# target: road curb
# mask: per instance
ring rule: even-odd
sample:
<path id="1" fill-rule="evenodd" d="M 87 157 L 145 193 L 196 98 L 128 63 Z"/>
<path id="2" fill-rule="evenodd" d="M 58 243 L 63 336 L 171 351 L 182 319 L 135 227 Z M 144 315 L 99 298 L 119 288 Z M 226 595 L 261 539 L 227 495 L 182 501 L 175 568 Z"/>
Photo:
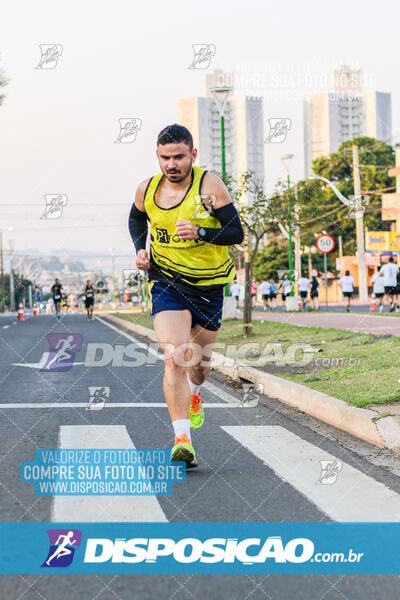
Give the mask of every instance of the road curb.
<path id="1" fill-rule="evenodd" d="M 242 364 L 214 351 L 212 363 L 215 370 L 237 381 L 243 379 L 258 384 L 262 384 L 268 396 L 305 413 L 328 424 L 381 448 L 385 447 L 395 452 L 400 452 L 400 419 L 388 416 L 382 418 L 375 422 L 371 420 L 380 414 L 374 410 L 355 407 L 348 404 L 344 401 L 313 389 Z M 108 314 L 103 314 L 101 318 L 157 342 L 155 332 L 148 328 Z"/>

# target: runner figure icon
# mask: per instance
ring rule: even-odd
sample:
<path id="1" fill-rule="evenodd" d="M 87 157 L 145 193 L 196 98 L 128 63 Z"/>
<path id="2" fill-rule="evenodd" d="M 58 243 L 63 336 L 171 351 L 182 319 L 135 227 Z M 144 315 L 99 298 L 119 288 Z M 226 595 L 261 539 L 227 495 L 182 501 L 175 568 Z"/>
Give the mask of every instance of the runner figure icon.
<path id="1" fill-rule="evenodd" d="M 73 531 L 69 531 L 68 534 L 64 535 L 61 534 L 58 538 L 56 542 L 58 546 L 53 555 L 49 557 L 45 564 L 49 566 L 51 561 L 55 558 L 57 559 L 72 553 L 71 549 L 70 549 L 65 546 L 69 545 L 73 545 L 78 541 L 73 539 L 72 540 L 74 534 Z"/>
<path id="2" fill-rule="evenodd" d="M 68 338 L 60 339 L 54 349 L 58 351 L 44 368 L 49 369 L 55 362 L 59 363 L 66 360 L 71 360 L 71 355 L 66 351 L 73 350 L 78 347 L 74 344 L 71 344 L 74 338 L 72 334 L 67 337 Z"/>

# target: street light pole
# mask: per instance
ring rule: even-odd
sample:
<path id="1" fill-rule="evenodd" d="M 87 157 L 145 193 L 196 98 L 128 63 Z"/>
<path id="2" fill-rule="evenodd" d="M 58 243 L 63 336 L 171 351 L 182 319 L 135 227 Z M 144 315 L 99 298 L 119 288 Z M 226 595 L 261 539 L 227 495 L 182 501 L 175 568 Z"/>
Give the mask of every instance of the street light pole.
<path id="1" fill-rule="evenodd" d="M 110 250 L 112 257 L 112 300 L 113 306 L 114 308 L 115 300 L 115 250 L 114 248 L 110 248 Z"/>
<path id="2" fill-rule="evenodd" d="M 296 223 L 295 228 L 295 236 L 294 234 L 295 242 L 295 271 L 297 272 L 297 276 L 300 277 L 301 275 L 301 240 L 300 236 L 299 213 L 299 206 L 298 191 L 295 185 L 295 199 L 296 201 L 294 210 Z"/>
<path id="3" fill-rule="evenodd" d="M 363 211 L 361 203 L 361 191 L 359 174 L 358 151 L 358 147 L 353 145 L 353 166 L 354 192 L 354 204 L 339 191 L 334 183 L 324 177 L 313 175 L 307 179 L 319 179 L 328 184 L 342 203 L 350 208 L 353 206 L 355 210 L 356 220 L 356 234 L 358 255 L 359 277 L 359 297 L 361 301 L 368 302 L 368 292 L 366 274 L 365 252 L 364 243 Z"/>
<path id="4" fill-rule="evenodd" d="M 225 141 L 225 129 L 224 112 L 227 100 L 229 95 L 233 88 L 229 86 L 218 86 L 211 88 L 209 90 L 212 95 L 218 110 L 220 117 L 220 127 L 221 149 L 221 170 L 222 178 L 224 179 L 226 175 L 226 164 Z M 229 284 L 226 284 L 224 290 L 224 296 L 230 296 L 230 288 Z"/>
<path id="5" fill-rule="evenodd" d="M 226 104 L 229 94 L 232 90 L 232 87 L 228 86 L 219 86 L 211 88 L 209 90 L 212 95 L 217 107 L 220 117 L 220 125 L 221 147 L 221 173 L 224 178 L 226 174 L 226 167 L 225 144 L 225 131 L 224 112 Z"/>
<path id="6" fill-rule="evenodd" d="M 292 296 L 294 295 L 293 268 L 292 243 L 292 226 L 291 203 L 290 176 L 290 166 L 293 159 L 294 154 L 290 154 L 286 155 L 281 155 L 280 158 L 285 167 L 287 171 L 288 200 L 288 214 L 289 244 L 289 279 L 291 283 L 291 287 L 289 295 Z M 285 162 L 288 161 L 288 164 Z"/>
<path id="7" fill-rule="evenodd" d="M 288 185 L 288 192 L 289 196 L 288 201 L 288 218 L 289 240 L 289 279 L 292 285 L 291 284 L 290 296 L 293 296 L 293 267 L 292 244 L 292 234 L 291 211 L 291 200 L 290 181 L 290 177 L 289 172 L 287 177 Z"/>
<path id="8" fill-rule="evenodd" d="M 226 167 L 225 146 L 225 131 L 224 114 L 220 114 L 220 120 L 221 142 L 221 170 L 223 178 L 225 178 L 226 174 Z"/>
<path id="9" fill-rule="evenodd" d="M 353 174 L 355 202 L 356 235 L 357 242 L 358 262 L 359 288 L 359 297 L 362 302 L 368 302 L 368 293 L 366 271 L 365 249 L 364 242 L 363 209 L 361 203 L 361 190 L 359 166 L 358 146 L 354 144 L 352 148 L 353 154 Z"/>

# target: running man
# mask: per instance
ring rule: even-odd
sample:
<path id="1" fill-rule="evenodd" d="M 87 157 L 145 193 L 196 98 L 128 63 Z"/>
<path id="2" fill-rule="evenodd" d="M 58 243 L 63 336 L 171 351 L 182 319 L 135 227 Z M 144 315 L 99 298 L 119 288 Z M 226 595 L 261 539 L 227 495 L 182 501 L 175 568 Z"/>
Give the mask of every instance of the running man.
<path id="1" fill-rule="evenodd" d="M 264 305 L 264 311 L 265 311 L 269 308 L 270 290 L 270 285 L 268 281 L 264 280 L 263 280 L 258 289 L 260 291 Z"/>
<path id="2" fill-rule="evenodd" d="M 345 270 L 345 276 L 342 276 L 339 280 L 339 284 L 341 285 L 342 289 L 343 296 L 347 299 L 346 312 L 350 312 L 351 299 L 353 294 L 354 288 L 354 279 L 350 274 L 350 270 Z"/>
<path id="3" fill-rule="evenodd" d="M 316 276 L 312 275 L 311 283 L 310 296 L 312 305 L 312 309 L 319 310 L 319 298 L 318 300 L 319 294 L 318 290 L 319 286 L 319 283 Z"/>
<path id="4" fill-rule="evenodd" d="M 286 297 L 290 296 L 291 291 L 293 286 L 292 282 L 288 279 L 286 275 L 285 275 L 283 280 L 281 282 L 279 287 L 283 304 L 284 306 L 285 304 Z"/>
<path id="5" fill-rule="evenodd" d="M 96 289 L 91 282 L 91 280 L 87 280 L 86 285 L 84 289 L 85 301 L 85 305 L 87 312 L 89 322 L 93 320 L 94 297 L 97 291 Z"/>
<path id="6" fill-rule="evenodd" d="M 397 284 L 396 287 L 395 304 L 396 312 L 399 312 L 400 308 L 399 300 L 400 298 L 400 268 L 397 272 L 396 277 Z"/>
<path id="7" fill-rule="evenodd" d="M 136 268 L 148 271 L 151 308 L 156 336 L 164 352 L 165 364 L 163 388 L 175 435 L 171 456 L 172 461 L 185 461 L 188 467 L 197 467 L 197 462 L 191 440 L 191 428 L 196 429 L 203 425 L 204 417 L 200 388 L 209 372 L 212 350 L 221 324 L 224 286 L 235 278 L 235 270 L 228 253 L 228 246 L 243 242 L 243 231 L 238 214 L 223 182 L 216 176 L 193 164 L 197 156 L 197 149 L 193 147 L 192 135 L 185 127 L 175 124 L 164 128 L 158 136 L 156 154 L 160 165 L 161 173 L 142 182 L 138 187 L 129 218 L 129 228 L 137 253 Z M 146 249 L 147 219 L 150 223 L 150 257 Z M 190 341 L 193 351 L 187 348 Z"/>
<path id="8" fill-rule="evenodd" d="M 273 279 L 272 278 L 269 282 L 270 286 L 270 293 L 269 291 L 270 298 L 271 310 L 277 309 L 276 308 L 277 288 L 275 283 Z"/>
<path id="9" fill-rule="evenodd" d="M 381 266 L 379 266 L 377 271 L 372 277 L 373 293 L 378 300 L 379 312 L 383 312 L 383 299 L 385 291 L 384 286 L 384 279 L 380 276 L 380 272 Z"/>
<path id="10" fill-rule="evenodd" d="M 305 310 L 307 301 L 308 290 L 310 285 L 310 281 L 308 277 L 304 274 L 298 279 L 297 283 L 302 303 L 302 310 Z"/>
<path id="11" fill-rule="evenodd" d="M 56 312 L 56 318 L 60 319 L 61 304 L 62 296 L 62 290 L 63 288 L 61 284 L 57 278 L 56 278 L 51 290 L 53 296 L 53 300 Z"/>
<path id="12" fill-rule="evenodd" d="M 58 538 L 56 542 L 57 548 L 53 554 L 45 563 L 49 566 L 51 561 L 55 558 L 60 558 L 66 555 L 71 554 L 71 550 L 66 545 L 74 545 L 77 540 L 71 539 L 73 536 L 73 531 L 69 531 L 67 535 L 63 535 L 61 534 Z M 62 541 L 60 544 L 60 539 Z"/>
<path id="13" fill-rule="evenodd" d="M 237 283 L 237 279 L 236 279 L 231 283 L 230 287 L 230 291 L 232 295 L 235 299 L 236 303 L 236 308 L 239 308 L 239 304 L 240 288 L 239 284 Z"/>
<path id="14" fill-rule="evenodd" d="M 398 265 L 394 263 L 393 256 L 389 256 L 389 261 L 381 266 L 380 273 L 380 277 L 383 277 L 385 295 L 386 295 L 390 305 L 390 312 L 394 312 L 397 296 L 397 274 L 399 270 Z"/>

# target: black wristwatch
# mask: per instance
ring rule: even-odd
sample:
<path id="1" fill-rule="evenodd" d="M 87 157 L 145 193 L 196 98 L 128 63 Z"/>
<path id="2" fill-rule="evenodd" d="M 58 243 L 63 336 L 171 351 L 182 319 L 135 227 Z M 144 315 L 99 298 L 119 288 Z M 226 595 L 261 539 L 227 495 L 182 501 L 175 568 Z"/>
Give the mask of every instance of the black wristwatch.
<path id="1" fill-rule="evenodd" d="M 205 228 L 201 227 L 199 227 L 198 230 L 198 235 L 200 239 L 204 239 L 205 234 L 206 236 L 206 232 Z"/>

